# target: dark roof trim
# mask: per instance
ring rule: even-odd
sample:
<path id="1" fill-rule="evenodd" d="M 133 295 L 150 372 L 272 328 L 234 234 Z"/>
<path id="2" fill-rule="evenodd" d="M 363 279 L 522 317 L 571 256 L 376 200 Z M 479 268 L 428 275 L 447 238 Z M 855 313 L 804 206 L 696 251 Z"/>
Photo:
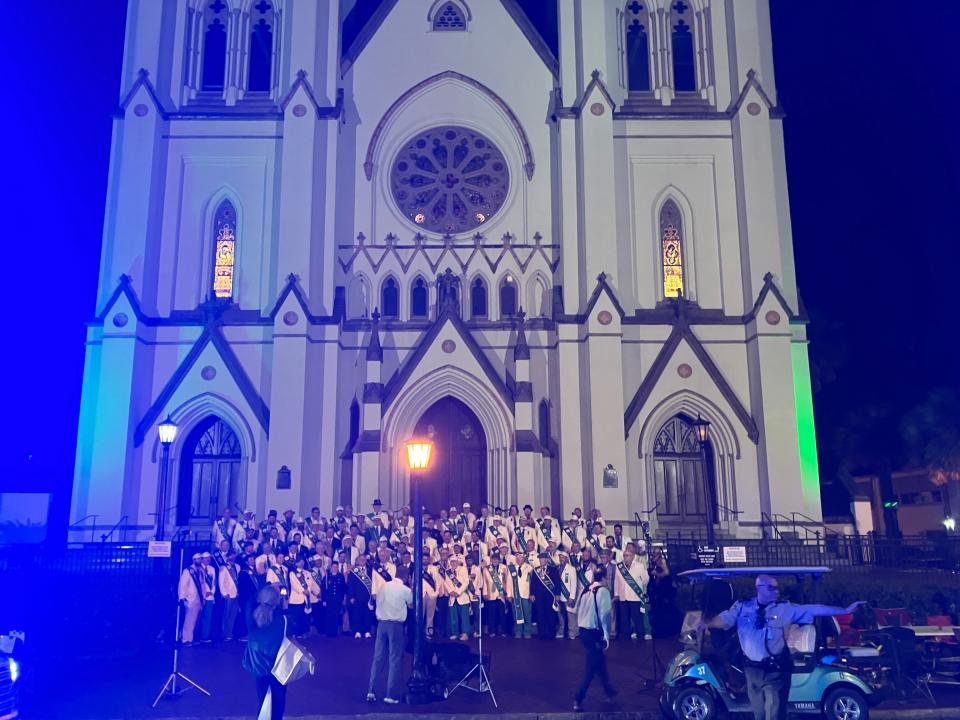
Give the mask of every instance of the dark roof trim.
<path id="1" fill-rule="evenodd" d="M 298 302 L 309 324 L 322 325 L 337 324 L 340 318 L 336 314 L 324 316 L 318 316 L 311 313 L 304 293 L 299 283 L 299 277 L 292 273 L 287 276 L 285 284 L 277 300 L 267 316 L 269 324 L 273 324 L 288 295 L 293 294 Z"/>
<path id="2" fill-rule="evenodd" d="M 455 79 L 478 90 L 489 97 L 494 103 L 508 118 L 519 138 L 525 160 L 524 167 L 528 180 L 532 180 L 535 168 L 535 163 L 529 138 L 519 119 L 503 99 L 484 84 L 464 74 L 451 70 L 447 70 L 426 78 L 401 94 L 389 107 L 379 121 L 369 141 L 363 167 L 367 180 L 372 180 L 375 154 L 381 136 L 388 122 L 408 98 L 430 85 L 448 79 Z"/>
<path id="3" fill-rule="evenodd" d="M 764 275 L 764 283 L 752 308 L 744 317 L 746 322 L 755 319 L 760 309 L 768 294 L 772 293 L 787 314 L 788 318 L 791 323 L 806 322 L 807 318 L 804 314 L 795 313 L 790 307 L 779 288 L 775 283 L 772 273 L 769 272 Z"/>
<path id="4" fill-rule="evenodd" d="M 384 398 L 382 407 L 384 411 L 392 404 L 441 331 L 448 319 L 459 334 L 474 357 L 507 406 L 512 410 L 514 406 L 513 395 L 484 352 L 458 315 L 448 310 L 443 310 L 430 328 L 420 339 L 415 348 L 387 383 L 384 389 Z"/>
<path id="5" fill-rule="evenodd" d="M 598 276 L 596 285 L 588 301 L 584 312 L 572 315 L 566 314 L 556 315 L 555 320 L 559 323 L 568 323 L 583 324 L 587 321 L 598 301 L 601 294 L 605 292 L 610 299 L 622 322 L 626 322 L 630 319 L 626 317 L 625 312 L 614 291 L 606 281 L 607 273 L 601 272 Z"/>
<path id="6" fill-rule="evenodd" d="M 771 118 L 784 118 L 784 114 L 781 108 L 772 101 L 765 91 L 757 78 L 757 74 L 755 70 L 751 68 L 747 73 L 747 79 L 742 88 L 737 98 L 727 110 L 728 114 L 732 117 L 738 113 L 750 89 L 754 88 L 760 96 L 767 107 Z"/>
<path id="7" fill-rule="evenodd" d="M 135 431 L 135 446 L 141 446 L 148 431 L 169 403 L 173 395 L 192 368 L 208 343 L 212 343 L 240 390 L 265 433 L 269 436 L 269 409 L 261 397 L 218 327 L 211 325 L 206 327 L 138 424 Z"/>
<path id="8" fill-rule="evenodd" d="M 513 0 L 501 0 L 501 4 L 514 21 L 554 77 L 559 77 L 559 62 L 520 6 Z M 350 68 L 357 60 L 362 52 L 396 4 L 398 0 L 384 0 L 372 14 L 351 44 L 344 52 L 341 62 L 341 76 L 345 75 Z"/>
<path id="9" fill-rule="evenodd" d="M 383 0 L 379 6 L 371 15 L 367 22 L 359 32 L 349 47 L 343 50 L 343 57 L 341 61 L 341 76 L 345 75 L 367 45 L 396 4 L 398 0 Z"/>
<path id="10" fill-rule="evenodd" d="M 280 109 L 285 112 L 287 107 L 298 89 L 303 88 L 315 111 L 318 118 L 323 119 L 335 119 L 340 117 L 343 109 L 343 88 L 337 88 L 337 95 L 333 106 L 320 105 L 312 86 L 306 78 L 308 73 L 303 69 L 297 71 L 296 79 L 291 86 L 279 104 Z"/>
<path id="11" fill-rule="evenodd" d="M 552 51 L 538 31 L 531 22 L 528 16 L 515 0 L 501 0 L 502 5 L 518 26 L 553 76 L 559 79 L 559 63 Z"/>
<path id="12" fill-rule="evenodd" d="M 130 275 L 122 274 L 120 278 L 117 286 L 105 304 L 102 310 L 89 325 L 102 325 L 113 307 L 122 295 L 126 296 L 129 303 L 139 322 L 148 325 L 152 324 L 149 318 L 143 312 L 135 292 L 132 287 Z"/>
<path id="13" fill-rule="evenodd" d="M 144 68 L 140 68 L 137 73 L 137 77 L 130 89 L 121 101 L 115 114 L 119 117 L 123 117 L 129 104 L 140 87 L 144 87 L 152 101 L 158 113 L 165 119 L 167 118 L 167 112 L 160 101 L 155 88 L 149 78 L 149 72 Z"/>
<path id="14" fill-rule="evenodd" d="M 686 313 L 687 302 L 681 298 L 674 303 L 675 311 L 674 326 L 669 337 L 657 356 L 627 407 L 624 416 L 624 425 L 625 437 L 629 437 L 629 430 L 635 422 L 671 358 L 682 340 L 686 341 L 738 418 L 745 429 L 750 440 L 756 445 L 759 441 L 759 431 L 756 423 L 739 399 L 703 345 L 691 330 Z"/>

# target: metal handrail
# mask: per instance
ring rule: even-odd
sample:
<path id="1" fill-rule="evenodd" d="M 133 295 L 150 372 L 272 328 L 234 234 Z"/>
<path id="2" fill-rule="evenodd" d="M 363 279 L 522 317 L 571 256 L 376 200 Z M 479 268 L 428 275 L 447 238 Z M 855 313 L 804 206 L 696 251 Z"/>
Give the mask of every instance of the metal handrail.
<path id="1" fill-rule="evenodd" d="M 794 525 L 796 525 L 796 517 L 799 517 L 814 524 L 814 525 L 823 529 L 825 534 L 832 534 L 840 536 L 843 534 L 829 527 L 821 521 L 818 521 L 800 512 L 792 511 L 791 515 L 793 519 Z M 806 528 L 808 526 L 802 526 Z"/>
<path id="2" fill-rule="evenodd" d="M 72 524 L 68 526 L 68 531 L 77 528 L 80 524 L 86 520 L 92 518 L 94 523 L 90 526 L 91 536 L 91 542 L 94 542 L 95 539 L 96 523 L 98 516 L 97 514 L 89 514 L 83 517 L 76 521 Z"/>
<path id="3" fill-rule="evenodd" d="M 101 536 L 101 542 L 105 542 L 112 537 L 113 533 L 120 527 L 124 524 L 125 521 L 129 519 L 129 515 L 123 515 L 117 522 L 109 531 Z"/>
<path id="4" fill-rule="evenodd" d="M 765 512 L 761 511 L 761 532 L 765 537 L 765 529 L 768 525 L 772 528 L 775 535 L 781 539 L 784 539 L 775 520 L 775 519 Z"/>

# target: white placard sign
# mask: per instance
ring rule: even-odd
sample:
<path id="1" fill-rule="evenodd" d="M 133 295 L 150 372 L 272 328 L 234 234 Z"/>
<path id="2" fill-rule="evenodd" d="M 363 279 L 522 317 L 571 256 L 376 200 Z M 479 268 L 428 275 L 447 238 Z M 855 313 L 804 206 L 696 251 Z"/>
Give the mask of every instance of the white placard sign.
<path id="1" fill-rule="evenodd" d="M 747 563 L 746 546 L 725 546 L 723 549 L 723 559 L 724 563 Z"/>
<path id="2" fill-rule="evenodd" d="M 148 541 L 148 557 L 159 558 L 169 558 L 171 555 L 172 545 L 172 541 Z"/>

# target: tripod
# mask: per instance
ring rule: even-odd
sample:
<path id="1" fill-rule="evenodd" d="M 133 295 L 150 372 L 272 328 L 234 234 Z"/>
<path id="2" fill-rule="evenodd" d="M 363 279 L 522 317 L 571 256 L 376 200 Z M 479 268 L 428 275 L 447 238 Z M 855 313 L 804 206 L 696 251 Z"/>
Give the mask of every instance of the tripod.
<path id="1" fill-rule="evenodd" d="M 464 677 L 449 691 L 444 690 L 444 698 L 447 698 L 460 687 L 476 693 L 489 693 L 495 708 L 499 708 L 493 692 L 489 677 L 483 664 L 483 642 L 482 619 L 484 602 L 483 598 L 485 581 L 483 568 L 478 563 L 480 580 L 477 629 L 478 641 L 478 663 L 468 671 Z M 474 687 L 468 684 L 475 672 L 478 676 L 478 687 Z"/>
<path id="2" fill-rule="evenodd" d="M 161 688 L 152 705 L 154 709 L 163 697 L 175 697 L 189 690 L 191 686 L 210 697 L 210 692 L 183 674 L 179 670 L 180 630 L 181 604 L 178 600 L 174 632 L 173 657 L 173 666 L 172 671 Z M 184 568 L 184 550 L 181 543 L 180 552 L 180 567 Z M 178 679 L 186 685 L 178 690 L 177 683 Z"/>
<path id="3" fill-rule="evenodd" d="M 649 668 L 651 674 L 648 678 L 639 671 L 637 673 L 642 679 L 642 690 L 648 690 L 656 687 L 661 683 L 666 672 L 666 667 L 659 656 L 656 637 L 651 628 L 651 644 L 652 656 Z M 654 564 L 652 554 L 652 545 L 653 541 L 649 531 L 649 521 L 641 521 L 639 513 L 635 512 L 635 517 L 642 531 L 643 535 L 648 565 L 649 576 L 652 580 L 654 569 Z M 649 595 L 646 610 L 646 623 L 650 625 L 650 604 Z M 659 501 L 655 506 L 643 512 L 649 517 L 659 506 Z"/>

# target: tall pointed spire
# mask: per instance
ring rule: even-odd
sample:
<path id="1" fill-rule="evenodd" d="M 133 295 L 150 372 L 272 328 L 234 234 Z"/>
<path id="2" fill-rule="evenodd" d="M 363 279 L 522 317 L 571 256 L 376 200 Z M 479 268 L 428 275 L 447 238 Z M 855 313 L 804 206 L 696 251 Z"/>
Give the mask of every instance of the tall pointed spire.
<path id="1" fill-rule="evenodd" d="M 514 347 L 514 360 L 530 360 L 530 351 L 527 342 L 524 328 L 526 315 L 521 306 L 518 310 L 517 315 L 517 335 Z"/>
<path id="2" fill-rule="evenodd" d="M 379 337 L 378 327 L 380 316 L 378 308 L 375 309 L 371 316 L 372 321 L 370 338 L 366 350 L 366 361 L 377 361 L 382 362 L 383 358 L 383 352 Z"/>

